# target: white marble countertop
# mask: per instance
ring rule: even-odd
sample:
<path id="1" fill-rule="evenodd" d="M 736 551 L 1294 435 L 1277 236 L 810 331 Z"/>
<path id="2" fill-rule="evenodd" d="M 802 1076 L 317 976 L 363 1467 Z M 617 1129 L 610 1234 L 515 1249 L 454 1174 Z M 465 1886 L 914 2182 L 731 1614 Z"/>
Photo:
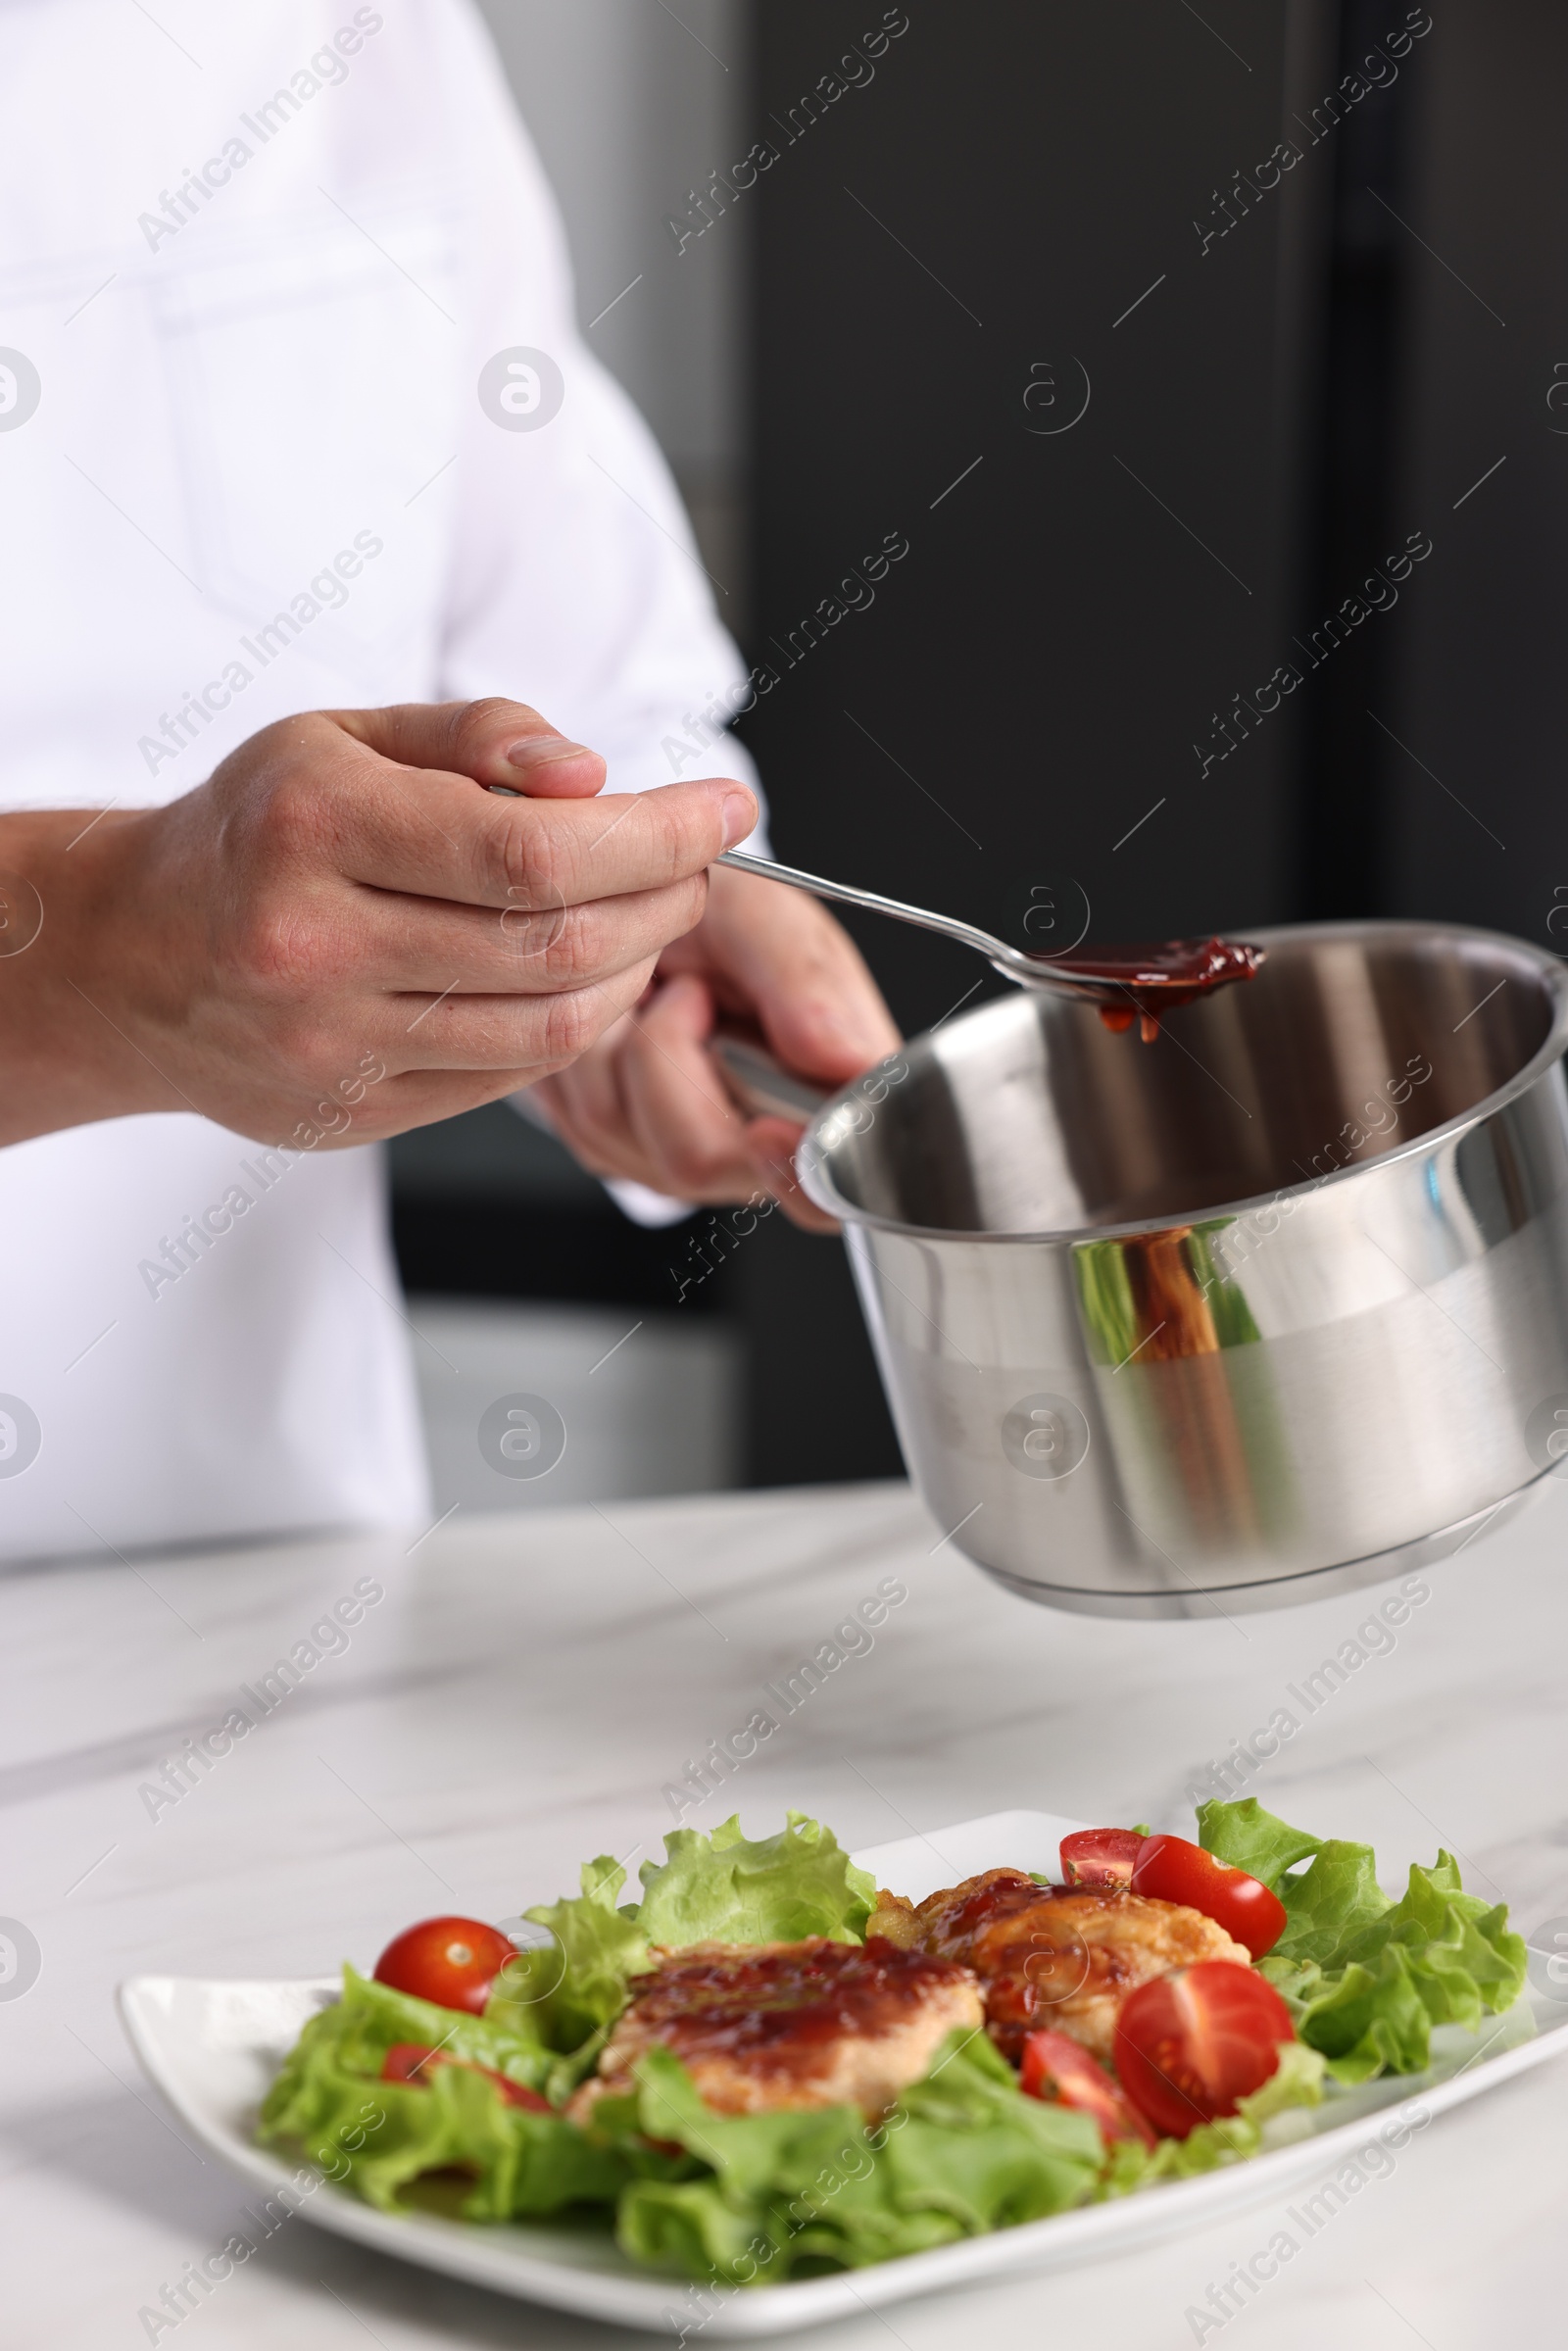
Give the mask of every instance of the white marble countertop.
<path id="1" fill-rule="evenodd" d="M 7 2351 L 112 2351 L 149 2339 L 138 2310 L 239 2227 L 240 2184 L 191 2152 L 136 2070 L 112 2005 L 115 1982 L 135 1971 L 303 1977 L 372 1958 L 396 1928 L 443 1908 L 499 1918 L 567 1888 L 584 1856 L 653 1849 L 673 1819 L 662 1790 L 886 1576 L 909 1588 L 866 1653 L 848 1660 L 695 1820 L 710 1827 L 736 1803 L 755 1832 L 797 1804 L 859 1846 L 1014 1805 L 1185 1828 L 1187 1781 L 1269 1717 L 1367 1618 L 1381 1592 L 1233 1621 L 1129 1625 L 1056 1615 L 1007 1596 L 955 1553 L 901 1486 L 886 1486 L 452 1522 L 416 1542 L 338 1540 L 152 1563 L 56 1567 L 0 1577 L 7 1698 L 0 1735 L 5 1867 L 0 1908 L 37 1937 L 42 1973 L 23 1997 L 0 1997 L 0 2337 Z M 1527 1931 L 1568 1909 L 1568 1484 L 1548 1480 L 1517 1522 L 1423 1576 L 1429 1595 L 1249 1783 L 1267 1804 L 1320 1832 L 1372 1837 L 1389 1883 L 1441 1840 L 1463 1853 L 1467 1884 L 1501 1889 Z M 1559 2060 L 1437 2121 L 1218 2335 L 1271 2351 L 1548 2343 L 1564 2326 L 1556 2250 L 1568 2189 L 1568 2076 Z M 636 2339 L 383 2261 L 294 2220 L 176 2330 L 195 2347 L 553 2346 L 625 2345 Z M 1187 2310 L 1281 2224 L 1267 2205 L 1114 2265 L 907 2303 L 811 2337 L 825 2351 L 1059 2343 L 1140 2351 L 1196 2340 Z M 255 1732 L 155 1820 L 137 1791 L 167 1754 L 213 1725 L 363 1577 L 385 1595 Z"/>

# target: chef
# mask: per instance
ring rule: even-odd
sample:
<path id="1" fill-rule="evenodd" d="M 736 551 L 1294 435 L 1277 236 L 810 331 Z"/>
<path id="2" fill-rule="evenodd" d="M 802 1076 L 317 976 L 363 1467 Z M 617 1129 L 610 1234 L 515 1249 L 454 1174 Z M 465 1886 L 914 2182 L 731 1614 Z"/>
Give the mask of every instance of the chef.
<path id="1" fill-rule="evenodd" d="M 13 0 L 0 19 L 0 496 L 4 662 L 0 816 L 0 1555 L 14 1559 L 425 1519 L 425 1467 L 375 1140 L 521 1091 L 594 1172 L 670 1200 L 715 1201 L 791 1191 L 788 1126 L 735 1117 L 704 1049 L 716 1008 L 755 1019 L 789 1063 L 835 1084 L 892 1048 L 892 1023 L 844 932 L 800 895 L 710 863 L 759 823 L 756 776 L 723 724 L 750 697 L 667 472 L 643 423 L 577 335 L 560 222 L 467 0 L 274 0 L 266 10 L 127 9 L 121 0 Z"/>

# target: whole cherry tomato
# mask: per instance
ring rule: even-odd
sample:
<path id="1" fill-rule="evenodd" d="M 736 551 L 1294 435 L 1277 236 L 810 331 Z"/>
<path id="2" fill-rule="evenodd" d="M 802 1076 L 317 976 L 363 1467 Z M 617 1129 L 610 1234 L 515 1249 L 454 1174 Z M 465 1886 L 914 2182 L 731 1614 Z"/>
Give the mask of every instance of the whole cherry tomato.
<path id="1" fill-rule="evenodd" d="M 1288 1922 L 1286 1910 L 1276 1895 L 1257 1879 L 1222 1864 L 1200 1846 L 1175 1836 L 1157 1835 L 1145 1840 L 1130 1876 L 1132 1892 L 1188 1906 L 1216 1921 L 1257 1960 L 1273 1948 Z"/>
<path id="2" fill-rule="evenodd" d="M 464 1917 L 444 1916 L 422 1921 L 396 1936 L 383 1950 L 374 1970 L 374 1980 L 396 1989 L 448 2008 L 481 2015 L 504 1964 L 515 1954 L 515 1946 L 500 1931 L 484 1923 Z"/>
<path id="3" fill-rule="evenodd" d="M 1122 2003 L 1114 2032 L 1114 2059 L 1123 2091 L 1160 2132 L 1184 2139 L 1196 2126 L 1236 2112 L 1238 2100 L 1261 2086 L 1278 2070 L 1278 2045 L 1295 2037 L 1289 2013 L 1278 1991 L 1251 1968 L 1228 1961 L 1205 1961 L 1137 1987 Z"/>

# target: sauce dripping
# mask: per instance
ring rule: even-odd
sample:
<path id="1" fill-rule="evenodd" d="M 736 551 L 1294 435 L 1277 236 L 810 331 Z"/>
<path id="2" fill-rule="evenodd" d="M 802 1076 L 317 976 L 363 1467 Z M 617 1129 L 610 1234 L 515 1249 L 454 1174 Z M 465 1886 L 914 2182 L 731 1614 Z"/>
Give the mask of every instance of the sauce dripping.
<path id="1" fill-rule="evenodd" d="M 1054 956 L 1036 953 L 1032 958 L 1068 973 L 1081 970 L 1086 979 L 1102 980 L 1117 990 L 1121 999 L 1100 1004 L 1101 1019 L 1113 1033 L 1125 1032 L 1137 1017 L 1144 1043 L 1157 1038 L 1161 1016 L 1221 986 L 1254 977 L 1266 956 L 1263 948 L 1212 937 L 1206 940 L 1182 940 L 1102 948 L 1083 946 Z"/>

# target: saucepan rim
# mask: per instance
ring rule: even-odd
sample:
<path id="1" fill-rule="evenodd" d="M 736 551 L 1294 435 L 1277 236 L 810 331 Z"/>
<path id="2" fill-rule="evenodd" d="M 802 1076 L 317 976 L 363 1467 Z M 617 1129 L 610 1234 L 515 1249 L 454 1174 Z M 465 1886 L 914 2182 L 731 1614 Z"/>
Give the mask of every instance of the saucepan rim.
<path id="1" fill-rule="evenodd" d="M 1402 1144 L 1321 1176 L 1245 1197 L 1221 1200 L 1183 1212 L 1104 1224 L 999 1231 L 915 1224 L 864 1210 L 841 1195 L 827 1175 L 818 1132 L 840 1107 L 856 1099 L 869 1072 L 840 1090 L 813 1114 L 798 1148 L 796 1163 L 802 1186 L 815 1205 L 849 1225 L 927 1242 L 1069 1245 L 1152 1235 L 1308 1197 L 1435 1151 L 1446 1141 L 1478 1127 L 1530 1091 L 1568 1049 L 1568 964 L 1530 941 L 1477 926 L 1391 918 L 1238 927 L 1234 934 L 1266 946 L 1285 941 L 1413 940 L 1479 944 L 1535 966 L 1556 1005 L 1544 1043 L 1512 1077 L 1465 1110 Z M 995 999 L 955 1020 L 955 1029 L 991 1011 L 1002 999 Z M 905 1053 L 932 1044 L 934 1029 L 912 1040 Z"/>

